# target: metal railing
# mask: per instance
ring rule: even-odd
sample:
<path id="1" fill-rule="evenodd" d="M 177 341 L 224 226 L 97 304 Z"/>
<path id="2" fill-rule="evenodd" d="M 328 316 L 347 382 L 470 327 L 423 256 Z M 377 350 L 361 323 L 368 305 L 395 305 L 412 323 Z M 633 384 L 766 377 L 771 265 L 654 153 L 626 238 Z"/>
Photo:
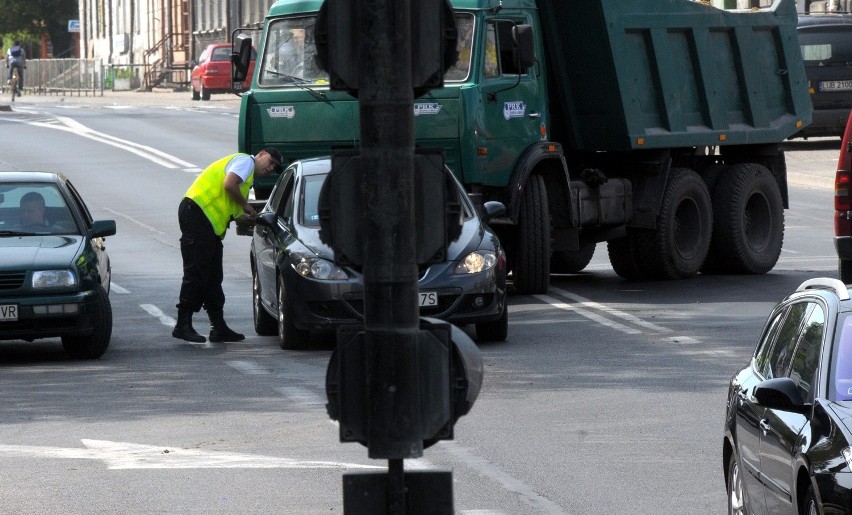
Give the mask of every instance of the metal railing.
<path id="1" fill-rule="evenodd" d="M 27 59 L 26 64 L 24 87 L 28 93 L 49 95 L 54 94 L 88 96 L 102 96 L 104 88 L 105 69 L 101 60 L 87 59 Z"/>

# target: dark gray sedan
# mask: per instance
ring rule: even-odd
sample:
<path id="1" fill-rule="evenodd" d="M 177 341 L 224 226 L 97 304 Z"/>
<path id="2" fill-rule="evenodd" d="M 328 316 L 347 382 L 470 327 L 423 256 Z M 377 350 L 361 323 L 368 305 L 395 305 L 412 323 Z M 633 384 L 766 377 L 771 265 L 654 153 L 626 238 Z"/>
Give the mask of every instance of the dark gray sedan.
<path id="1" fill-rule="evenodd" d="M 294 162 L 280 176 L 264 208 L 259 214 L 253 233 L 250 256 L 253 284 L 254 321 L 256 332 L 261 335 L 278 335 L 282 348 L 298 348 L 307 344 L 311 330 L 329 329 L 363 320 L 363 278 L 356 270 L 334 264 L 332 250 L 320 241 L 319 195 L 332 163 L 327 157 Z M 459 183 L 453 179 L 463 211 L 464 221 L 460 237 L 448 246 L 448 261 L 422 268 L 419 283 L 420 316 L 438 317 L 458 325 L 475 324 L 478 340 L 505 341 L 508 327 L 505 254 L 497 237 L 487 226 L 487 219 L 502 213 L 506 208 L 490 202 L 481 218 Z"/>
<path id="2" fill-rule="evenodd" d="M 110 262 L 105 250 L 104 237 L 116 234 L 116 223 L 112 220 L 94 220 L 80 195 L 68 179 L 60 174 L 43 172 L 0 172 L 0 340 L 32 340 L 60 336 L 65 351 L 73 358 L 93 359 L 102 356 L 111 340 L 112 312 L 108 296 L 110 281 Z"/>

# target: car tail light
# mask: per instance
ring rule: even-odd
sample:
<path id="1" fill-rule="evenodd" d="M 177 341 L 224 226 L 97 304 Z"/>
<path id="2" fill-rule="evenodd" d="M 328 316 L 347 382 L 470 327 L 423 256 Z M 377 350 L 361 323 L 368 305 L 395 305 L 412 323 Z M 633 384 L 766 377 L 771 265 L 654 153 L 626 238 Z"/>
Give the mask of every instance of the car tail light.
<path id="1" fill-rule="evenodd" d="M 852 192 L 849 191 L 852 186 L 852 113 L 851 111 L 842 141 L 835 180 L 835 211 L 848 211 L 852 210 Z"/>

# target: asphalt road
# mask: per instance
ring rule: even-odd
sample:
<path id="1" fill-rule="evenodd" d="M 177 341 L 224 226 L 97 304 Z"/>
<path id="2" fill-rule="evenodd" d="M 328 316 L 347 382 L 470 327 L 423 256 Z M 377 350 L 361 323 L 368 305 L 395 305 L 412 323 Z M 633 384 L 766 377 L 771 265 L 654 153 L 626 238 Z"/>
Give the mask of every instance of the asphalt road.
<path id="1" fill-rule="evenodd" d="M 235 150 L 238 98 L 217 95 L 209 102 L 191 102 L 188 93 L 124 93 L 93 97 L 21 97 L 9 111 L 0 110 L 0 130 L 8 144 L 0 157 L 0 169 L 42 169 L 62 171 L 76 183 L 96 218 L 116 219 L 119 233 L 107 241 L 113 264 L 114 335 L 104 358 L 91 362 L 68 361 L 57 341 L 1 343 L 0 352 L 0 513 L 342 513 L 341 473 L 380 467 L 359 444 L 339 444 L 337 430 L 324 411 L 324 371 L 334 343 L 325 337 L 310 351 L 281 351 L 274 339 L 252 334 L 247 239 L 231 233 L 225 240 L 226 318 L 249 338 L 238 344 L 192 345 L 170 338 L 181 269 L 176 216 L 177 203 L 198 171 L 216 158 Z M 758 277 L 716 276 L 661 283 L 625 282 L 612 272 L 602 245 L 584 273 L 554 277 L 549 295 L 511 296 L 509 341 L 481 346 L 486 366 L 486 382 L 473 410 L 456 425 L 455 439 L 427 449 L 422 459 L 405 462 L 408 469 L 453 469 L 455 507 L 459 514 L 722 513 L 725 506 L 721 448 L 726 383 L 749 357 L 771 305 L 808 277 L 836 274 L 831 219 L 837 139 L 787 142 L 791 201 L 782 256 L 774 271 Z"/>

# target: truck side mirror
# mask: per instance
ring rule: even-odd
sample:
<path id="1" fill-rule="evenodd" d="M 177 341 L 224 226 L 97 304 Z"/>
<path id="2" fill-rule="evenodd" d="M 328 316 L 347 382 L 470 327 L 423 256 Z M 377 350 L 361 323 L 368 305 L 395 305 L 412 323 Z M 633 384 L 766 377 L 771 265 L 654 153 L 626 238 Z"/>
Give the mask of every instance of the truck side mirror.
<path id="1" fill-rule="evenodd" d="M 526 24 L 521 24 L 512 26 L 512 34 L 515 47 L 514 57 L 516 61 L 517 68 L 520 70 L 525 70 L 532 67 L 536 62 L 534 38 L 534 34 L 531 26 Z"/>
<path id="2" fill-rule="evenodd" d="M 232 83 L 236 89 L 239 84 L 239 89 L 242 89 L 241 83 L 245 81 L 248 75 L 248 70 L 251 62 L 252 42 L 252 38 L 244 34 L 240 34 L 236 39 L 233 46 L 234 48 L 231 55 L 232 71 Z"/>

